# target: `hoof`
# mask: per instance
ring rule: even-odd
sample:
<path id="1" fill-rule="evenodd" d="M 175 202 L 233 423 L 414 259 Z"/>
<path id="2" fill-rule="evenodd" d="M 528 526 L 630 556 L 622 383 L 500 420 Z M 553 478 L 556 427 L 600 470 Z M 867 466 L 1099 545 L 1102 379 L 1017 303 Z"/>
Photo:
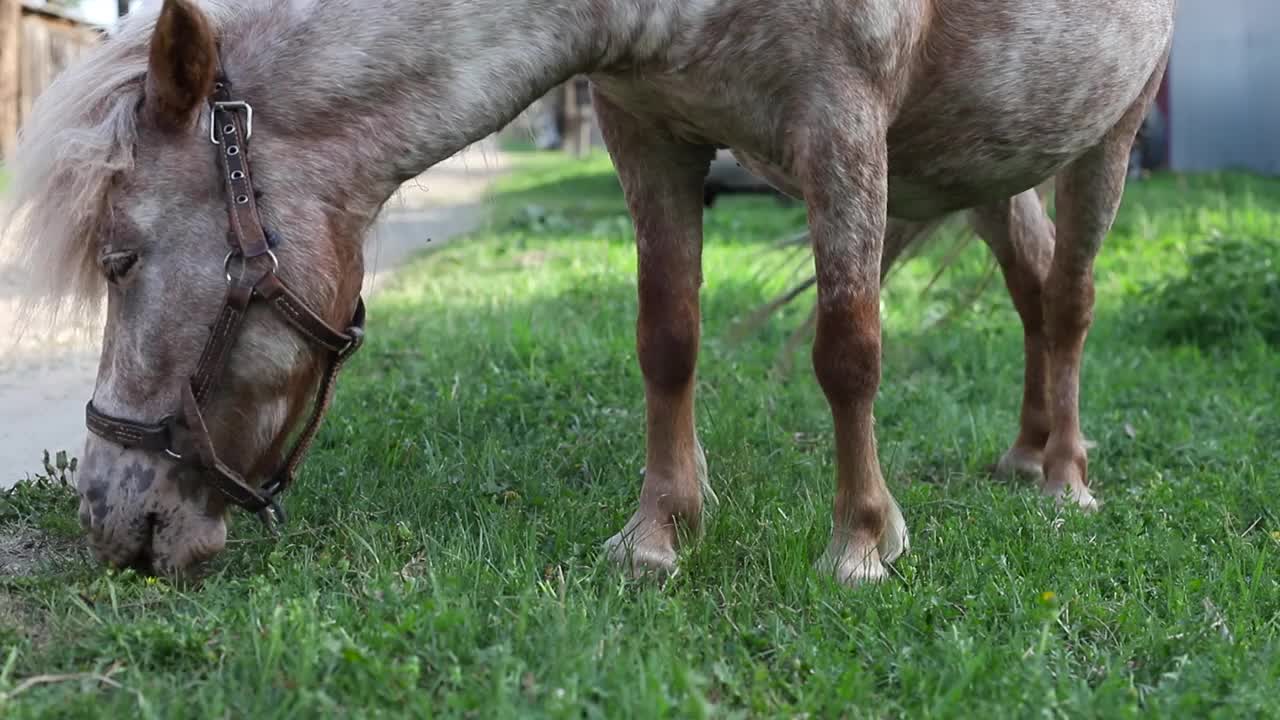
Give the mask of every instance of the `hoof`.
<path id="1" fill-rule="evenodd" d="M 1074 464 L 1066 464 L 1048 474 L 1045 480 L 1041 485 L 1041 490 L 1044 495 L 1056 498 L 1058 507 L 1073 504 L 1085 512 L 1094 512 L 1100 509 L 1100 503 L 1093 495 L 1084 481 L 1083 475 Z"/>
<path id="2" fill-rule="evenodd" d="M 842 584 L 851 587 L 881 581 L 887 578 L 888 574 L 878 548 L 865 546 L 853 541 L 839 541 L 834 538 L 815 567 L 816 572 L 832 575 Z"/>
<path id="3" fill-rule="evenodd" d="M 632 579 L 654 579 L 664 582 L 677 574 L 677 557 L 672 537 L 674 528 L 662 526 L 655 522 L 634 518 L 623 530 L 606 541 L 604 546 L 607 557 L 614 566 L 620 568 Z"/>
<path id="4" fill-rule="evenodd" d="M 876 546 L 870 546 L 842 533 L 835 535 L 820 560 L 814 566 L 818 572 L 834 575 L 835 579 L 848 587 L 855 587 L 862 584 L 882 581 L 888 577 L 887 565 L 895 561 L 910 550 L 909 535 L 903 515 L 896 501 L 890 498 L 890 507 L 884 532 Z"/>
<path id="5" fill-rule="evenodd" d="M 1014 446 L 1005 453 L 997 465 L 996 472 L 997 477 L 1008 479 L 1026 478 L 1038 482 L 1043 482 L 1044 475 L 1043 466 L 1043 453 L 1018 446 Z"/>
<path id="6" fill-rule="evenodd" d="M 1042 492 L 1047 496 L 1055 498 L 1058 507 L 1069 505 L 1076 505 L 1082 512 L 1089 513 L 1098 512 L 1101 508 L 1101 502 L 1094 497 L 1088 488 L 1081 483 L 1069 483 L 1055 488 L 1046 483 L 1042 488 Z"/>
<path id="7" fill-rule="evenodd" d="M 891 506 L 885 530 L 877 548 L 883 563 L 890 564 L 894 562 L 910 550 L 910 542 L 909 535 L 903 514 L 895 499 L 891 498 Z"/>

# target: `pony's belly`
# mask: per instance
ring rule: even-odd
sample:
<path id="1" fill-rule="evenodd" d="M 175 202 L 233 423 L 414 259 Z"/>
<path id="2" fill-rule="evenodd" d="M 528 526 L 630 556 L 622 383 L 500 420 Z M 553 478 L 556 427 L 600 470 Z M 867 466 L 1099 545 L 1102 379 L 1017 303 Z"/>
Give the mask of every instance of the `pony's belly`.
<path id="1" fill-rule="evenodd" d="M 1013 196 L 1039 183 L 1051 170 L 1043 173 L 1033 172 L 1018 174 L 1001 182 L 965 183 L 958 182 L 947 185 L 938 185 L 908 177 L 893 176 L 892 169 L 889 180 L 888 215 L 897 219 L 917 221 L 931 220 L 953 212 L 996 202 Z M 735 156 L 745 169 L 764 180 L 781 192 L 799 200 L 804 199 L 800 184 L 793 174 L 770 162 L 740 151 L 734 151 Z"/>
<path id="2" fill-rule="evenodd" d="M 1000 202 L 1038 185 L 1052 177 L 1075 156 L 1074 152 L 1048 156 L 1041 153 L 1030 152 L 1011 156 L 998 166 L 960 166 L 972 168 L 967 172 L 963 170 L 955 174 L 914 172 L 891 165 L 888 181 L 888 215 L 905 220 L 927 221 L 950 213 Z M 946 158 L 938 158 L 939 166 L 946 164 Z"/>
<path id="3" fill-rule="evenodd" d="M 904 215 L 924 215 L 939 209 L 957 209 L 1005 198 L 1038 184 L 1102 141 L 1140 96 L 1168 45 L 1173 26 L 1171 0 L 1130 0 L 1120 3 L 1081 0 L 1071 4 L 993 0 L 987 9 L 1003 20 L 999 23 L 970 23 L 943 13 L 939 33 L 959 34 L 968 40 L 950 44 L 934 39 L 940 49 L 936 61 L 922 72 L 906 94 L 888 131 L 891 202 Z"/>
<path id="4" fill-rule="evenodd" d="M 938 187 L 907 179 L 890 177 L 889 184 L 888 215 L 896 219 L 923 222 L 937 219 L 952 213 L 998 203 L 1038 185 L 1049 176 L 1037 176 L 1037 179 L 1003 184 L 991 184 L 979 187 Z"/>

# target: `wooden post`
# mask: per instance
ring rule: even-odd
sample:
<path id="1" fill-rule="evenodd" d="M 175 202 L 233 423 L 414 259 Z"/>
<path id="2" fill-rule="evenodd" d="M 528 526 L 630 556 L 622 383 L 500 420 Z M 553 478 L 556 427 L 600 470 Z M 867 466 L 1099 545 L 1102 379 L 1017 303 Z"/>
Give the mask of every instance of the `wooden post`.
<path id="1" fill-rule="evenodd" d="M 122 18 L 128 14 L 130 10 L 130 0 L 117 0 L 118 16 Z"/>
<path id="2" fill-rule="evenodd" d="M 19 118 L 21 21 L 21 0 L 0 0 L 0 159 L 9 158 L 15 147 Z"/>
<path id="3" fill-rule="evenodd" d="M 591 151 L 595 122 L 594 113 L 591 105 L 590 86 L 585 77 L 575 76 L 565 84 L 565 148 L 567 152 L 578 157 L 583 157 Z"/>
<path id="4" fill-rule="evenodd" d="M 577 111 L 578 105 L 576 76 L 567 82 L 564 87 L 565 107 L 565 119 L 564 148 L 567 153 L 577 156 L 581 156 L 581 149 L 578 144 L 580 137 L 578 130 L 579 115 Z"/>

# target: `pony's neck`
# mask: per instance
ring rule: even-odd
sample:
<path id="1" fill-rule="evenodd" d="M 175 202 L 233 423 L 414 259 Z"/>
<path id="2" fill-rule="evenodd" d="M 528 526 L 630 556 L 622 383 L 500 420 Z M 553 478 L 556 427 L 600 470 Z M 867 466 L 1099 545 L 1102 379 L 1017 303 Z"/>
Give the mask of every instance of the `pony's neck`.
<path id="1" fill-rule="evenodd" d="M 254 92 L 286 116 L 278 130 L 318 160 L 316 180 L 332 187 L 334 177 L 347 178 L 342 184 L 358 196 L 345 199 L 354 213 L 375 212 L 401 184 L 506 125 L 535 101 L 575 74 L 654 59 L 691 20 L 685 0 L 555 0 L 387 0 L 375 3 L 314 3 L 288 36 L 277 38 L 281 48 L 252 75 L 263 78 Z"/>

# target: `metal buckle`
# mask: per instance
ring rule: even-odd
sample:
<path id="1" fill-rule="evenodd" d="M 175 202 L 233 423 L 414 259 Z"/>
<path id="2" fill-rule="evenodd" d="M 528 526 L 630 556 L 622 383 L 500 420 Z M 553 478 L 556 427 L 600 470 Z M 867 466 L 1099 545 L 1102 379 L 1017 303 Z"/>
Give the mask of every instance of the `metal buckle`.
<path id="1" fill-rule="evenodd" d="M 273 477 L 266 485 L 260 488 L 260 492 L 265 494 L 268 504 L 256 513 L 258 518 L 271 535 L 278 536 L 280 528 L 288 524 L 287 515 L 278 500 L 278 494 L 283 487 L 279 477 Z"/>
<path id="2" fill-rule="evenodd" d="M 258 511 L 257 516 L 269 533 L 274 536 L 278 536 L 281 528 L 287 525 L 288 520 L 285 512 L 275 497 L 271 497 L 267 506 Z"/>
<path id="3" fill-rule="evenodd" d="M 242 101 L 223 101 L 213 103 L 209 115 L 210 141 L 215 145 L 222 145 L 216 135 L 217 126 L 216 121 L 216 115 L 219 110 L 244 110 L 246 114 L 245 141 L 251 138 L 253 130 L 253 107 L 247 103 Z"/>
<path id="4" fill-rule="evenodd" d="M 260 488 L 261 492 L 265 493 L 269 497 L 273 499 L 277 497 L 283 487 L 283 483 L 277 475 L 272 477 L 269 481 Z"/>
<path id="5" fill-rule="evenodd" d="M 363 329 L 356 327 L 348 327 L 347 332 L 351 338 L 344 348 L 338 352 L 338 356 L 343 359 L 348 358 L 362 347 L 365 337 Z"/>
<path id="6" fill-rule="evenodd" d="M 177 431 L 181 426 L 181 419 L 176 415 L 169 415 L 161 420 L 161 424 L 165 425 L 167 429 L 169 437 L 168 447 L 164 448 L 164 453 L 174 460 L 180 462 L 184 461 L 184 456 L 172 449 L 177 435 Z"/>
<path id="7" fill-rule="evenodd" d="M 240 250 L 231 250 L 224 259 L 224 272 L 228 286 L 234 282 L 230 272 L 230 266 L 232 259 L 242 254 Z M 267 249 L 266 254 L 272 262 L 272 274 L 278 273 L 279 268 L 279 261 L 273 250 Z"/>

